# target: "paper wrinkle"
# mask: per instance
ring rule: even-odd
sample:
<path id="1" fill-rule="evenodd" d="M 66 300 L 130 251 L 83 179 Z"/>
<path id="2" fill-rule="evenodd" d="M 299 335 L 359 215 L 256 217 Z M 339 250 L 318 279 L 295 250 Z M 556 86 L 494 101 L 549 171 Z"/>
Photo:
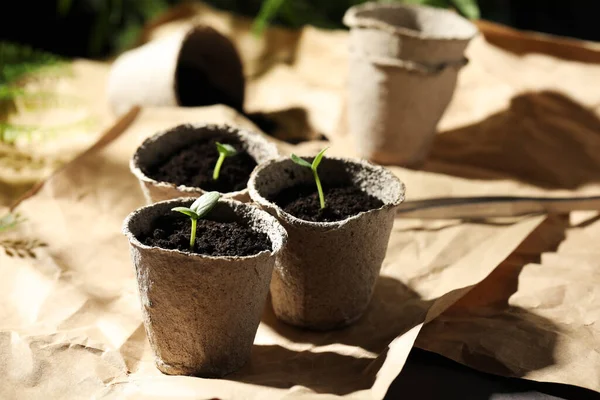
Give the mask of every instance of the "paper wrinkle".
<path id="1" fill-rule="evenodd" d="M 221 106 L 201 109 L 144 109 L 128 129 L 105 147 L 88 154 L 52 178 L 36 195 L 24 201 L 18 209 L 29 216 L 48 203 L 59 202 L 61 213 L 55 217 L 64 222 L 65 235 L 53 235 L 47 225 L 51 216 L 42 221 L 31 218 L 27 221 L 27 234 L 42 237 L 49 245 L 40 249 L 33 267 L 46 268 L 60 266 L 60 278 L 56 281 L 65 288 L 54 292 L 44 307 L 58 316 L 66 300 L 59 296 L 76 293 L 81 303 L 56 323 L 56 331 L 88 340 L 63 339 L 65 360 L 56 357 L 57 347 L 48 346 L 43 360 L 69 371 L 78 363 L 84 349 L 102 349 L 98 352 L 92 351 L 94 369 L 88 370 L 84 387 L 92 394 L 120 397 L 124 392 L 136 397 L 151 393 L 155 396 L 172 397 L 174 385 L 189 386 L 215 396 L 253 398 L 264 396 L 279 398 L 295 393 L 295 387 L 303 386 L 312 393 L 328 393 L 336 396 L 362 393 L 367 397 L 378 376 L 383 374 L 382 365 L 390 369 L 385 376 L 397 375 L 404 361 L 400 359 L 386 365 L 384 353 L 388 344 L 398 336 L 422 322 L 433 299 L 454 288 L 476 284 L 479 278 L 448 281 L 434 277 L 435 284 L 404 285 L 416 271 L 435 270 L 461 270 L 461 259 L 473 249 L 472 257 L 484 277 L 520 243 L 539 222 L 541 217 L 520 220 L 515 224 L 489 226 L 483 223 L 455 225 L 445 229 L 428 229 L 430 222 L 396 220 L 392 243 L 371 304 L 364 317 L 348 329 L 323 333 L 298 330 L 277 321 L 268 304 L 258 332 L 250 362 L 239 371 L 222 380 L 163 377 L 157 371 L 142 325 L 129 256 L 119 231 L 124 215 L 145 203 L 135 177 L 127 173 L 127 163 L 143 132 L 149 135 L 159 129 L 191 118 L 218 119 L 226 114 Z M 474 242 L 480 245 L 460 250 L 459 255 L 444 262 L 439 258 L 446 248 Z M 439 253 L 434 259 L 416 259 L 414 251 L 405 250 L 416 241 L 421 242 L 419 254 Z M 111 211 L 100 218 L 83 212 L 86 207 L 97 208 L 112 204 Z M 484 242 L 497 243 L 493 246 L 481 246 L 479 242 L 459 240 L 465 232 L 475 234 Z M 159 389 L 147 391 L 149 376 L 163 379 Z M 43 381 L 59 391 L 65 390 L 50 377 Z M 72 187 L 56 199 L 55 187 Z M 113 198 L 122 198 L 124 187 L 129 187 L 127 200 L 113 202 Z M 401 357 L 406 357 L 413 342 L 408 340 Z M 110 355 L 121 361 L 104 360 L 103 355 Z M 106 389 L 103 382 L 118 382 Z M 77 185 L 71 186 L 74 176 L 78 179 Z M 87 174 L 95 179 L 86 179 L 80 174 Z M 440 234 L 449 239 L 437 239 Z M 101 348 L 90 343 L 102 343 Z M 80 344 L 71 347 L 67 343 Z"/>
<path id="2" fill-rule="evenodd" d="M 600 387 L 598 340 L 600 329 L 597 322 L 600 317 L 600 306 L 597 301 L 600 296 L 598 268 L 598 247 L 589 248 L 579 239 L 600 229 L 600 222 L 596 220 L 583 227 L 572 226 L 566 218 L 554 217 L 539 226 L 518 249 L 473 291 L 424 328 L 417 342 L 418 346 L 444 355 L 465 364 L 490 373 L 575 385 L 598 391 Z M 532 263 L 528 262 L 536 252 L 539 257 Z"/>
<path id="3" fill-rule="evenodd" d="M 224 106 L 185 109 L 155 108 L 142 110 L 123 131 L 112 132 L 117 137 L 80 158 L 50 178 L 39 191 L 16 208 L 28 218 L 9 237 L 47 245 L 30 249 L 36 258 L 4 255 L 5 235 L 0 236 L 0 357 L 0 362 L 1 398 L 47 398 L 48 392 L 56 397 L 145 399 L 210 397 L 256 399 L 346 398 L 382 398 L 402 368 L 413 343 L 481 370 L 543 381 L 570 383 L 600 391 L 598 341 L 598 239 L 600 224 L 593 216 L 582 218 L 573 226 L 542 217 L 510 219 L 506 221 L 426 221 L 397 219 L 372 303 L 362 319 L 347 329 L 322 333 L 299 330 L 278 322 L 267 302 L 249 364 L 222 381 L 168 376 L 158 373 L 144 332 L 127 242 L 119 232 L 123 217 L 144 203 L 138 183 L 128 170 L 129 159 L 142 140 L 160 130 L 185 122 L 233 123 L 256 131 L 256 124 Z M 587 149 L 596 149 L 600 93 L 589 85 L 600 77 L 599 65 L 570 62 L 542 55 L 516 56 L 487 44 L 483 38 L 476 38 L 466 52 L 471 62 L 462 71 L 454 98 L 442 121 L 431 155 L 420 171 L 389 167 L 407 186 L 407 200 L 453 196 L 500 195 L 570 195 L 597 194 L 600 157 Z M 145 34 L 154 38 L 194 20 L 211 22 L 235 40 L 248 73 L 247 111 L 280 111 L 300 107 L 311 126 L 303 135 L 313 140 L 296 145 L 276 141 L 282 154 L 314 155 L 325 143 L 314 138 L 315 129 L 331 138 L 330 156 L 352 157 L 355 153 L 343 127 L 346 68 L 346 33 L 308 28 L 295 33 L 274 27 L 263 40 L 250 37 L 250 21 L 211 11 L 206 5 L 195 5 L 180 9 L 179 16 Z M 105 71 L 88 72 L 90 86 L 81 83 L 81 92 L 98 94 Z"/>

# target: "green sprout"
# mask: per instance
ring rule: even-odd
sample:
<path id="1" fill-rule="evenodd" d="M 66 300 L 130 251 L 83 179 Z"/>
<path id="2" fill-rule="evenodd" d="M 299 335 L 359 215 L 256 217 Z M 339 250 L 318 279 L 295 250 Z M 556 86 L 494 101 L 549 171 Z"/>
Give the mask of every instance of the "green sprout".
<path id="1" fill-rule="evenodd" d="M 328 147 L 326 147 L 317 154 L 313 160 L 312 164 L 308 162 L 294 154 L 291 154 L 291 158 L 293 162 L 301 166 L 306 167 L 311 169 L 315 180 L 319 196 L 320 204 L 320 209 L 325 209 L 325 201 L 322 186 L 318 174 L 317 169 Z"/>
<path id="2" fill-rule="evenodd" d="M 217 151 L 219 152 L 219 159 L 218 159 L 213 172 L 213 180 L 218 180 L 220 171 L 225 158 L 235 155 L 237 153 L 236 149 L 232 146 L 228 144 L 223 144 L 216 142 Z"/>
<path id="3" fill-rule="evenodd" d="M 190 250 L 193 250 L 196 238 L 197 220 L 202 218 L 208 214 L 217 203 L 221 195 L 217 192 L 207 192 L 193 202 L 190 207 L 176 207 L 171 210 L 174 211 L 179 212 L 190 217 L 191 223 Z"/>

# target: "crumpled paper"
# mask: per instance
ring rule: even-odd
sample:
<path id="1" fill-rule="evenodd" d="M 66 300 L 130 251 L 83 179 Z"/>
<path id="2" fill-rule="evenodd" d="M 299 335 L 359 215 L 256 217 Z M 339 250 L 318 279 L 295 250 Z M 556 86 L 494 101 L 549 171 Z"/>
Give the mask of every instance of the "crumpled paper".
<path id="1" fill-rule="evenodd" d="M 600 332 L 597 322 L 600 318 L 600 295 L 599 252 L 596 239 L 600 233 L 600 219 L 592 213 L 579 222 L 556 216 L 545 222 L 506 260 L 476 288 L 423 329 L 416 346 L 436 352 L 480 370 L 494 374 L 575 385 L 598 391 L 600 387 L 598 340 Z"/>
<path id="2" fill-rule="evenodd" d="M 304 331 L 277 322 L 268 304 L 257 334 L 250 362 L 241 370 L 221 380 L 163 376 L 157 371 L 143 330 L 133 271 L 129 258 L 127 241 L 120 233 L 120 223 L 131 210 L 145 204 L 138 183 L 128 170 L 128 161 L 135 148 L 148 136 L 166 127 L 192 120 L 232 123 L 253 128 L 249 123 L 230 109 L 216 106 L 202 109 L 146 109 L 132 112 L 94 148 L 48 180 L 35 195 L 23 201 L 17 209 L 27 220 L 12 235 L 36 242 L 31 249 L 35 257 L 19 258 L 0 255 L 5 294 L 2 323 L 3 339 L 0 346 L 7 378 L 1 386 L 0 393 L 8 397 L 24 394 L 34 397 L 49 393 L 70 397 L 82 394 L 120 398 L 192 397 L 200 393 L 219 398 L 273 398 L 316 393 L 382 398 L 391 382 L 400 371 L 415 337 L 402 338 L 406 331 L 413 335 L 424 321 L 442 311 L 486 276 L 520 244 L 545 217 L 537 216 L 498 225 L 481 223 L 397 221 L 373 300 L 366 314 L 358 323 L 347 329 L 323 333 Z M 390 353 L 385 349 L 394 340 Z"/>
<path id="3" fill-rule="evenodd" d="M 242 370 L 221 380 L 165 376 L 156 371 L 144 333 L 126 239 L 120 235 L 121 220 L 144 201 L 126 163 L 137 144 L 156 131 L 182 122 L 227 122 L 258 129 L 250 120 L 253 113 L 284 115 L 288 127 L 303 122 L 299 135 L 310 139 L 323 132 L 330 140 L 330 155 L 352 156 L 353 150 L 343 126 L 346 61 L 345 33 L 307 28 L 299 32 L 275 34 L 262 41 L 245 34 L 250 22 L 214 12 L 204 6 L 187 6 L 165 17 L 147 31 L 148 39 L 199 19 L 234 33 L 249 79 L 246 118 L 224 107 L 132 110 L 105 133 L 96 145 L 35 190 L 16 208 L 27 220 L 0 238 L 0 305 L 0 346 L 1 368 L 0 396 L 4 398 L 90 398 L 336 398 L 382 398 L 393 379 L 399 374 L 413 343 L 474 367 L 499 374 L 599 388 L 593 374 L 598 370 L 596 316 L 595 215 L 572 213 L 571 221 L 556 216 L 477 221 L 443 220 L 435 221 L 397 219 L 372 304 L 363 319 L 348 329 L 324 333 L 304 332 L 277 322 L 268 304 L 257 334 L 251 360 Z M 468 49 L 469 65 L 462 71 L 456 95 L 442 122 L 430 159 L 420 170 L 390 168 L 406 183 L 408 200 L 444 196 L 495 195 L 571 195 L 600 193 L 597 177 L 597 129 L 600 95 L 591 83 L 598 80 L 600 67 L 541 55 L 517 56 L 491 46 L 480 37 Z M 282 153 L 312 154 L 326 142 L 311 140 L 295 146 L 278 141 Z"/>

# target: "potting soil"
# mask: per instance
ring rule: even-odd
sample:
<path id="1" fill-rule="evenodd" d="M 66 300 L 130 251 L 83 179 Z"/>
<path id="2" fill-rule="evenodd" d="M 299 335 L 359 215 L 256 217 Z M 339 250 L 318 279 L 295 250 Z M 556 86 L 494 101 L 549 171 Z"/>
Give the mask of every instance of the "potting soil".
<path id="1" fill-rule="evenodd" d="M 198 188 L 208 191 L 216 191 L 225 193 L 242 190 L 246 187 L 250 174 L 257 164 L 255 160 L 243 149 L 240 141 L 230 135 L 223 134 L 214 136 L 207 140 L 200 141 L 177 151 L 165 160 L 161 161 L 156 165 L 149 168 L 143 172 L 148 176 L 158 181 L 166 182 Z M 239 153 L 226 158 L 221 168 L 218 180 L 213 180 L 213 171 L 219 156 L 215 142 L 232 145 Z"/>
<path id="2" fill-rule="evenodd" d="M 214 256 L 246 256 L 253 255 L 265 250 L 272 251 L 272 245 L 266 234 L 254 231 L 249 227 L 237 222 L 220 222 L 202 219 L 197 221 L 196 239 L 193 253 Z M 158 218 L 153 222 L 151 232 L 148 236 L 139 238 L 141 242 L 149 246 L 154 246 L 167 249 L 174 249 L 186 252 L 191 252 L 189 247 L 191 230 L 191 222 L 189 218 L 173 211 L 173 214 L 165 215 Z"/>
<path id="3" fill-rule="evenodd" d="M 362 212 L 383 207 L 383 202 L 375 197 L 370 195 L 359 188 L 354 186 L 338 186 L 328 187 L 325 183 L 323 186 L 326 208 L 320 210 L 320 202 L 318 192 L 315 184 L 299 184 L 283 190 L 273 197 L 271 200 L 288 213 L 298 218 L 309 221 L 316 222 L 328 222 L 339 221 Z"/>

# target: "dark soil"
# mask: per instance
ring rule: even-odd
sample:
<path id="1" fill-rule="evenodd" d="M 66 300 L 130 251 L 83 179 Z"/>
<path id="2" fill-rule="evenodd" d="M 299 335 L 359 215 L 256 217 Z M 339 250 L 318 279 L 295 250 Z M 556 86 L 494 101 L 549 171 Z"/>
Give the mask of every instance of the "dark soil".
<path id="1" fill-rule="evenodd" d="M 256 254 L 265 250 L 272 250 L 271 242 L 266 234 L 254 231 L 238 222 L 219 222 L 207 220 L 197 220 L 196 240 L 193 252 L 199 254 L 214 256 L 246 256 Z M 189 247 L 191 228 L 191 221 L 187 216 L 174 214 L 161 216 L 154 221 L 151 235 L 139 239 L 146 245 L 169 249 L 174 249 L 186 252 L 191 252 Z"/>
<path id="2" fill-rule="evenodd" d="M 245 83 L 242 64 L 237 50 L 228 38 L 208 27 L 196 29 L 193 34 L 187 36 L 180 51 L 176 72 L 176 89 L 180 105 L 185 106 L 202 106 L 216 104 L 225 104 L 239 111 L 243 109 Z"/>
<path id="3" fill-rule="evenodd" d="M 186 107 L 209 106 L 207 105 L 222 104 L 227 105 L 239 111 L 243 109 L 238 99 L 232 98 L 228 93 L 221 88 L 215 86 L 208 76 L 204 74 L 196 68 L 192 66 L 182 65 L 177 66 L 177 94 L 181 105 Z"/>
<path id="4" fill-rule="evenodd" d="M 383 202 L 354 186 L 337 186 L 329 187 L 325 184 L 323 188 L 326 207 L 321 210 L 318 193 L 315 184 L 302 184 L 285 189 L 269 200 L 276 204 L 288 213 L 298 218 L 309 221 L 318 222 L 328 222 L 339 221 L 362 212 L 383 207 Z"/>
<path id="5" fill-rule="evenodd" d="M 200 141 L 177 151 L 166 160 L 144 171 L 146 175 L 155 180 L 198 188 L 209 191 L 217 191 L 223 193 L 237 191 L 245 189 L 250 175 L 257 163 L 242 147 L 240 141 L 229 135 L 214 136 L 208 140 Z M 219 156 L 215 142 L 232 145 L 239 153 L 226 158 L 221 168 L 218 181 L 213 180 L 212 174 Z"/>

